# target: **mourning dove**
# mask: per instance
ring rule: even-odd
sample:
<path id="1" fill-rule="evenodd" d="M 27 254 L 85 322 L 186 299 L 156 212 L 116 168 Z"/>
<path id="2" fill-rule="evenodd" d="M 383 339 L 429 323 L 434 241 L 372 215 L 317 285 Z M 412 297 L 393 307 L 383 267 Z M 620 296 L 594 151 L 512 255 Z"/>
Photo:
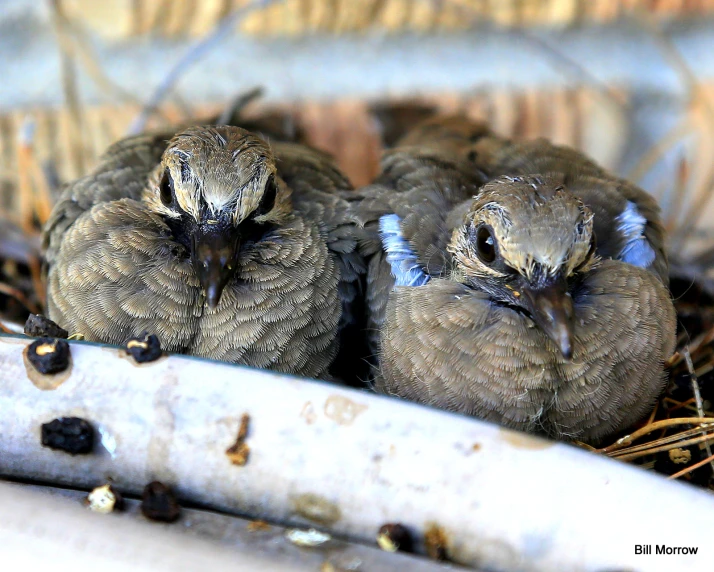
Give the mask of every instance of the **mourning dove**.
<path id="1" fill-rule="evenodd" d="M 224 125 L 191 127 L 173 136 L 146 134 L 121 140 L 109 148 L 91 173 L 67 186 L 54 210 L 44 232 L 48 277 L 48 308 L 50 318 L 73 334 L 82 334 L 86 340 L 120 344 L 147 331 L 159 336 L 163 349 L 313 377 L 326 377 L 338 351 L 340 332 L 351 322 L 350 305 L 355 299 L 363 267 L 344 197 L 351 187 L 328 155 L 294 143 L 269 143 L 244 129 Z"/>
<path id="2" fill-rule="evenodd" d="M 629 426 L 650 411 L 665 382 L 663 364 L 674 350 L 676 317 L 665 282 L 667 265 L 664 253 L 664 234 L 655 202 L 639 188 L 614 177 L 574 150 L 553 146 L 545 141 L 514 143 L 496 137 L 486 126 L 455 116 L 427 121 L 410 132 L 383 158 L 382 173 L 375 184 L 362 190 L 358 216 L 368 235 L 364 247 L 368 259 L 367 298 L 374 351 L 379 355 L 374 387 L 382 392 L 493 421 L 512 428 L 593 443 Z"/>

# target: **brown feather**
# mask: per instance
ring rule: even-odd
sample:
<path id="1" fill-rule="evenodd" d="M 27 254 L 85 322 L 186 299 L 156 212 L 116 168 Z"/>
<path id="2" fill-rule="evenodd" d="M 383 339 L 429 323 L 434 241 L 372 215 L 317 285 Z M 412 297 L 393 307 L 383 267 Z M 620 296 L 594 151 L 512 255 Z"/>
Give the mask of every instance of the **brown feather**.
<path id="1" fill-rule="evenodd" d="M 639 188 L 613 176 L 576 151 L 541 140 L 519 143 L 500 138 L 483 125 L 459 116 L 432 119 L 415 128 L 383 157 L 382 173 L 374 184 L 359 191 L 361 202 L 355 212 L 366 233 L 362 243 L 368 262 L 366 293 L 373 351 L 379 355 L 374 386 L 380 391 L 438 407 L 470 414 L 523 430 L 595 442 L 634 423 L 648 411 L 665 384 L 663 365 L 674 349 L 676 317 L 666 285 L 667 262 L 664 252 L 664 233 L 655 201 Z M 551 275 L 567 280 L 568 295 L 573 304 L 572 359 L 568 362 L 552 339 L 536 325 L 513 284 L 532 284 Z M 397 286 L 380 237 L 380 217 L 397 214 L 400 230 L 429 282 L 420 286 Z M 612 258 L 623 252 L 624 240 L 616 218 L 630 201 L 645 220 L 644 235 L 655 252 L 654 262 L 645 269 Z M 481 224 L 490 229 L 498 257 L 493 269 L 478 256 L 475 235 Z"/>
<path id="2" fill-rule="evenodd" d="M 299 145 L 277 143 L 272 145 L 238 127 L 211 126 L 190 128 L 174 136 L 144 135 L 124 140 L 110 147 L 93 173 L 67 186 L 44 232 L 49 274 L 48 296 L 50 317 L 73 333 L 81 333 L 89 340 L 120 344 L 145 330 L 158 335 L 164 349 L 314 377 L 326 377 L 338 351 L 340 331 L 345 327 L 364 272 L 364 262 L 357 250 L 358 229 L 349 215 L 350 185 L 329 156 Z M 185 223 L 180 212 L 199 221 L 228 213 L 237 226 L 247 219 L 270 225 L 261 239 L 247 243 L 239 252 L 235 274 L 224 288 L 217 308 L 209 308 L 185 244 L 173 232 Z M 251 218 L 273 173 L 277 178 L 275 200 L 268 212 Z M 179 211 L 160 200 L 160 181 L 167 168 L 171 172 Z"/>

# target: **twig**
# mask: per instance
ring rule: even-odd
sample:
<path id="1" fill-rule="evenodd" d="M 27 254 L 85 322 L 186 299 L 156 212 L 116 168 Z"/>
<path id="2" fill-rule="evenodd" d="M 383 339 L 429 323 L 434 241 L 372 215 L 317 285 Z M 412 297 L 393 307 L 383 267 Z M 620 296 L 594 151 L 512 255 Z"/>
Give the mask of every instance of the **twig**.
<path id="1" fill-rule="evenodd" d="M 70 53 L 75 57 L 98 88 L 109 96 L 115 96 L 124 101 L 135 104 L 140 104 L 140 99 L 111 80 L 102 67 L 85 31 L 81 29 L 76 22 L 65 14 L 63 10 L 56 9 L 58 41 L 63 51 Z"/>
<path id="2" fill-rule="evenodd" d="M 627 178 L 636 182 L 640 181 L 645 174 L 665 155 L 667 151 L 686 136 L 693 128 L 689 119 L 685 117 L 674 126 L 647 151 L 627 174 Z"/>
<path id="3" fill-rule="evenodd" d="M 660 402 L 658 401 L 652 411 L 645 426 L 651 425 L 654 421 L 660 405 Z"/>
<path id="4" fill-rule="evenodd" d="M 688 371 L 689 371 L 691 384 L 696 402 L 697 412 L 700 418 L 704 416 L 703 409 L 703 404 L 697 377 L 688 347 L 685 347 L 683 351 Z M 712 457 L 712 452 L 708 441 L 704 446 L 709 457 Z M 714 460 L 712 460 L 711 464 L 713 475 L 714 473 Z"/>
<path id="5" fill-rule="evenodd" d="M 675 404 L 674 406 L 668 409 L 668 411 L 670 414 L 673 412 L 683 408 L 687 408 L 690 405 L 695 402 L 695 398 L 693 397 L 683 402 L 678 401 L 670 397 L 664 397 L 663 402 L 669 402 Z"/>
<path id="6" fill-rule="evenodd" d="M 28 260 L 28 266 L 30 270 L 33 289 L 36 296 L 43 308 L 46 307 L 46 291 L 43 283 L 41 261 L 37 256 L 30 256 Z M 33 312 L 37 314 L 37 311 Z"/>
<path id="7" fill-rule="evenodd" d="M 59 193 L 62 186 L 62 182 L 57 169 L 55 162 L 51 159 L 43 162 L 42 167 L 42 172 L 47 186 L 52 197 L 56 197 Z"/>
<path id="8" fill-rule="evenodd" d="M 517 28 L 512 30 L 514 34 L 530 43 L 556 62 L 555 71 L 565 70 L 564 75 L 576 76 L 580 83 L 594 87 L 596 91 L 603 99 L 608 101 L 613 104 L 616 108 L 624 111 L 627 107 L 626 103 L 622 98 L 618 97 L 604 84 L 593 75 L 583 66 L 577 61 L 569 57 L 564 53 L 551 45 L 542 38 L 534 35 L 521 28 Z"/>
<path id="9" fill-rule="evenodd" d="M 678 443 L 689 437 L 697 436 L 705 431 L 705 428 L 698 427 L 663 437 L 661 437 L 653 441 L 619 450 L 611 453 L 607 456 L 615 457 L 652 449 L 653 448 L 672 443 Z"/>
<path id="10" fill-rule="evenodd" d="M 670 450 L 675 448 L 679 448 L 694 445 L 701 443 L 706 443 L 714 439 L 714 435 L 708 434 L 695 438 L 676 442 L 661 446 L 626 454 L 611 457 L 623 461 L 630 461 L 636 458 L 661 452 Z"/>
<path id="11" fill-rule="evenodd" d="M 596 88 L 596 92 L 611 103 L 617 108 L 623 111 L 626 107 L 626 102 L 613 94 L 611 90 L 586 69 L 581 63 L 551 45 L 540 37 L 530 34 L 522 28 L 509 28 L 509 32 L 520 38 L 525 40 L 556 62 L 554 70 L 558 72 L 564 71 L 565 76 L 575 76 L 579 82 Z M 451 5 L 471 13 L 470 25 L 476 25 L 483 22 L 483 16 L 474 5 L 464 5 L 455 0 L 449 0 Z M 432 0 L 432 4 L 438 9 L 443 0 Z"/>
<path id="12" fill-rule="evenodd" d="M 714 418 L 704 417 L 698 418 L 682 418 L 666 419 L 653 423 L 619 439 L 613 444 L 604 448 L 597 449 L 596 452 L 605 454 L 627 447 L 634 441 L 652 432 L 660 429 L 677 425 L 690 424 L 695 425 L 699 424 L 714 425 Z"/>
<path id="13" fill-rule="evenodd" d="M 263 87 L 256 87 L 249 91 L 241 94 L 234 98 L 221 114 L 216 123 L 218 125 L 224 125 L 228 124 L 233 116 L 241 111 L 247 105 L 252 101 L 262 96 L 264 92 Z"/>
<path id="14" fill-rule="evenodd" d="M 0 293 L 1 293 L 13 298 L 25 306 L 30 312 L 35 313 L 39 313 L 39 309 L 36 304 L 29 300 L 21 291 L 6 284 L 0 282 Z"/>
<path id="15" fill-rule="evenodd" d="M 279 0 L 253 0 L 251 3 L 235 10 L 222 19 L 211 33 L 194 43 L 171 69 L 157 87 L 128 130 L 128 135 L 134 135 L 143 131 L 150 116 L 159 106 L 165 97 L 173 88 L 183 73 L 205 55 L 226 36 L 233 31 L 238 23 L 247 15 L 257 9 L 264 8 Z"/>
<path id="16" fill-rule="evenodd" d="M 678 472 L 668 477 L 670 479 L 676 479 L 697 469 L 709 462 L 714 462 L 714 455 L 712 455 L 707 458 L 695 464 L 685 468 Z"/>
<path id="17" fill-rule="evenodd" d="M 689 94 L 689 104 L 690 108 L 699 103 L 705 120 L 704 125 L 710 134 L 714 134 L 714 104 L 702 87 L 695 74 L 674 45 L 672 41 L 655 22 L 653 17 L 645 10 L 640 7 L 638 11 L 641 20 L 659 45 L 663 54 L 670 62 L 674 69 L 682 79 Z M 684 218 L 687 222 L 680 230 L 676 237 L 677 246 L 673 245 L 675 249 L 685 243 L 698 225 L 700 219 L 711 199 L 712 195 L 711 190 L 714 185 L 714 165 L 710 165 L 705 174 L 702 191 L 687 211 Z"/>

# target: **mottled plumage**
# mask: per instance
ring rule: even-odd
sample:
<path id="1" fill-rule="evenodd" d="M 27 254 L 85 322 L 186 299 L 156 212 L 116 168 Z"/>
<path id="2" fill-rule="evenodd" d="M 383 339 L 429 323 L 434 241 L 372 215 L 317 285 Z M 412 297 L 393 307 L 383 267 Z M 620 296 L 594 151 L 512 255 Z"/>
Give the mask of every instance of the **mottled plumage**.
<path id="1" fill-rule="evenodd" d="M 612 176 L 575 151 L 553 146 L 542 140 L 532 144 L 508 142 L 460 116 L 428 121 L 407 135 L 383 159 L 383 172 L 375 184 L 362 190 L 358 215 L 370 238 L 364 242 L 368 261 L 367 294 L 374 350 L 379 356 L 374 385 L 380 391 L 490 420 L 519 429 L 594 442 L 632 424 L 648 412 L 664 384 L 663 363 L 674 351 L 675 313 L 665 284 L 667 267 L 657 206 L 645 192 Z"/>
<path id="2" fill-rule="evenodd" d="M 356 252 L 355 228 L 346 214 L 350 185 L 327 155 L 293 143 L 269 143 L 241 128 L 225 126 L 192 127 L 173 136 L 148 134 L 123 140 L 109 148 L 96 168 L 88 175 L 67 186 L 44 231 L 48 271 L 48 305 L 50 317 L 72 333 L 82 333 L 86 339 L 118 344 L 147 330 L 158 335 L 164 349 L 315 377 L 325 377 L 338 351 L 340 330 L 350 322 L 350 310 L 364 262 Z"/>

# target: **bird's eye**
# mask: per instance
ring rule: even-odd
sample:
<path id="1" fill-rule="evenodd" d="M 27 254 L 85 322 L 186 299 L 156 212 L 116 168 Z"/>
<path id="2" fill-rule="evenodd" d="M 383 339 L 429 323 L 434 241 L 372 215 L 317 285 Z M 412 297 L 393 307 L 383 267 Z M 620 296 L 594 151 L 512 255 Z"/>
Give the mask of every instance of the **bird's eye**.
<path id="1" fill-rule="evenodd" d="M 496 258 L 496 248 L 495 239 L 490 229 L 486 226 L 482 226 L 477 229 L 476 238 L 477 252 L 479 257 L 484 263 L 489 264 L 493 263 Z"/>
<path id="2" fill-rule="evenodd" d="M 259 204 L 252 215 L 255 217 L 265 215 L 273 209 L 277 194 L 278 189 L 273 175 L 271 175 L 266 184 L 263 195 Z"/>
<path id="3" fill-rule="evenodd" d="M 160 197 L 161 202 L 166 206 L 170 206 L 173 200 L 174 188 L 173 180 L 170 174 L 168 169 L 166 169 L 163 174 L 160 183 L 159 187 Z"/>

